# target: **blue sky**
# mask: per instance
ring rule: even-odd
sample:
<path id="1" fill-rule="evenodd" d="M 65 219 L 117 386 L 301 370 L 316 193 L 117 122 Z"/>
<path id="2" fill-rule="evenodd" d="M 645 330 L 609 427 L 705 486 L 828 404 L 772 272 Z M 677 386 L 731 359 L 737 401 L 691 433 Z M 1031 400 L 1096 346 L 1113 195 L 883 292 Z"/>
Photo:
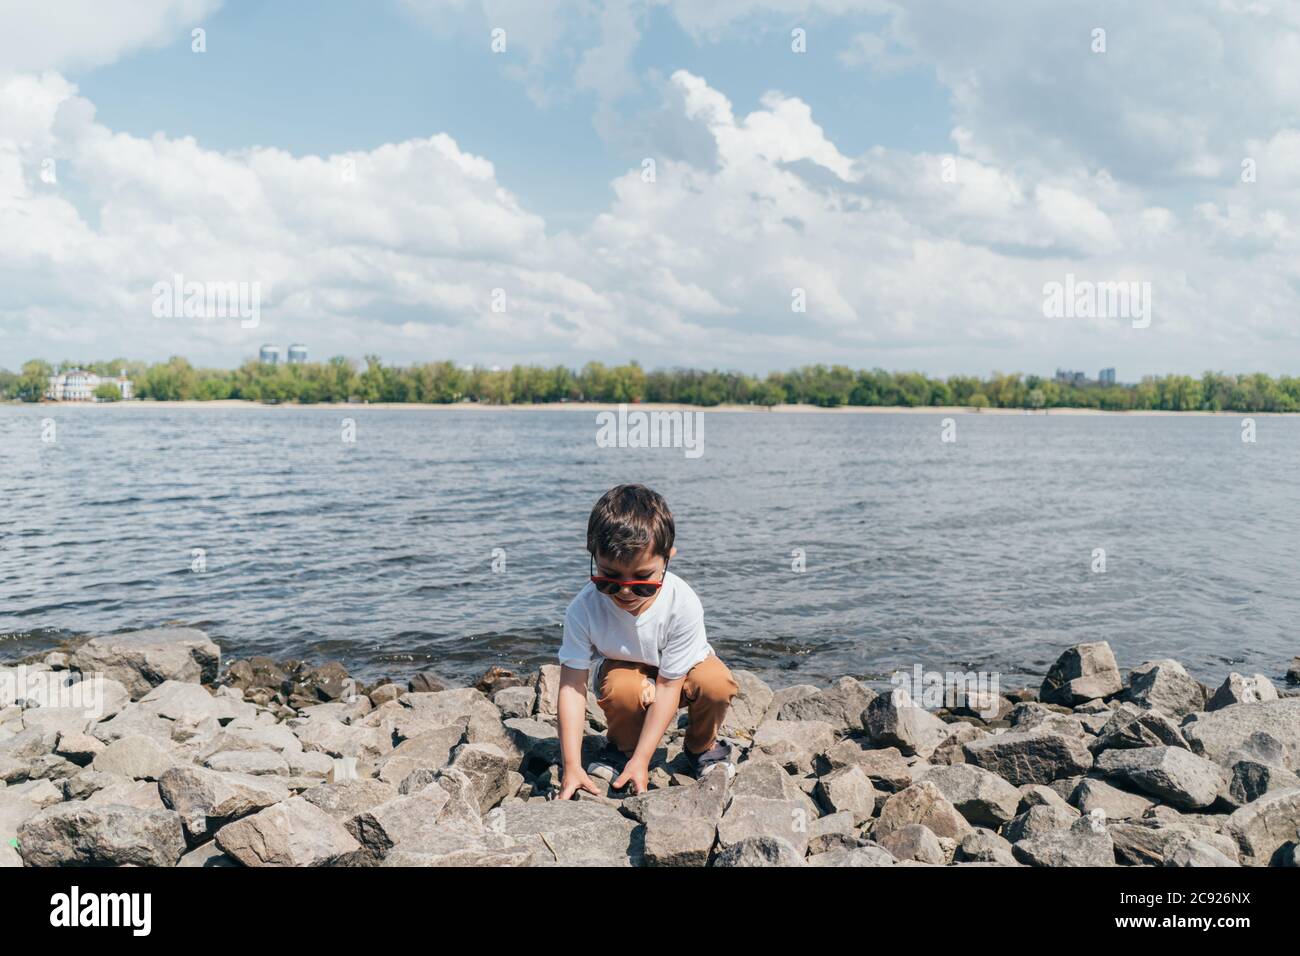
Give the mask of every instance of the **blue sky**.
<path id="1" fill-rule="evenodd" d="M 868 0 L 404 0 L 272 4 L 238 0 L 68 0 L 47 6 L 0 0 L 0 366 L 28 359 L 186 356 L 201 364 L 236 365 L 265 342 L 306 341 L 313 356 L 379 354 L 391 361 L 582 363 L 591 359 L 767 371 L 815 361 L 950 374 L 1117 366 L 1122 380 L 1169 372 L 1298 370 L 1300 330 L 1300 10 L 1236 0 L 1133 5 L 1119 0 L 1062 0 L 1058 3 Z M 1114 308 L 1100 315 L 1049 315 L 1045 288 L 1065 280 L 1151 288 L 1150 323 Z M 229 284 L 258 289 L 258 320 L 249 324 L 215 306 L 182 318 L 156 315 L 153 291 L 178 277 L 206 291 Z M 193 29 L 206 30 L 206 52 L 191 50 Z M 495 28 L 505 30 L 506 51 L 490 49 Z"/>

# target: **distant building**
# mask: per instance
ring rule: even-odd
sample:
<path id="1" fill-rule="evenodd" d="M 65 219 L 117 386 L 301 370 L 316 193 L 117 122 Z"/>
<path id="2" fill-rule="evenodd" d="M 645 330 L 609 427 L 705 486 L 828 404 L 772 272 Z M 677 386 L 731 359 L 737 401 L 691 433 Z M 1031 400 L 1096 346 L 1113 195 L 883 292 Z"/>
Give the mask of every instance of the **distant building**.
<path id="1" fill-rule="evenodd" d="M 280 352 L 279 347 L 271 344 L 266 344 L 261 347 L 259 354 L 259 360 L 262 364 L 273 365 L 279 365 Z"/>
<path id="2" fill-rule="evenodd" d="M 1085 372 L 1077 371 L 1063 370 L 1058 368 L 1056 371 L 1054 380 L 1059 384 L 1077 386 L 1087 385 L 1088 381 Z"/>
<path id="3" fill-rule="evenodd" d="M 52 400 L 61 402 L 96 401 L 95 394 L 100 385 L 107 382 L 116 386 L 122 399 L 131 399 L 133 395 L 133 382 L 126 377 L 125 370 L 120 370 L 118 378 L 102 377 L 95 373 L 84 369 L 71 369 L 49 377 L 46 397 Z"/>
<path id="4" fill-rule="evenodd" d="M 1102 369 L 1099 373 L 1098 378 L 1099 385 L 1114 385 L 1116 382 L 1116 372 L 1115 368 L 1111 367 Z"/>
<path id="5" fill-rule="evenodd" d="M 308 354 L 307 347 L 299 344 L 294 344 L 289 346 L 287 356 L 287 360 L 288 364 L 306 364 Z"/>

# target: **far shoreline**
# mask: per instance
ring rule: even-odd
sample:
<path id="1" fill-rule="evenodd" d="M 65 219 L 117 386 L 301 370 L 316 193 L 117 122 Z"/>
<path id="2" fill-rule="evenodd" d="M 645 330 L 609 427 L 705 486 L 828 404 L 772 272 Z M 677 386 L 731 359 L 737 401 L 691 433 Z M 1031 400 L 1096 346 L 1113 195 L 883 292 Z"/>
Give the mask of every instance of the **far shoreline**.
<path id="1" fill-rule="evenodd" d="M 1178 411 L 1153 409 L 1112 410 L 1079 407 L 1057 407 L 1041 409 L 959 406 L 870 406 L 850 405 L 827 407 L 803 404 L 779 404 L 771 407 L 745 404 L 694 405 L 670 403 L 625 403 L 628 410 L 760 414 L 915 414 L 1025 416 L 1235 417 L 1298 417 L 1300 412 L 1255 412 L 1195 410 Z M 268 403 L 239 399 L 216 400 L 134 400 L 110 402 L 49 402 L 31 403 L 19 401 L 0 402 L 0 406 L 44 408 L 137 408 L 141 409 L 214 408 L 294 409 L 401 410 L 461 411 L 475 412 L 516 411 L 618 412 L 620 403 L 572 402 L 496 404 L 472 402 L 442 403 L 300 403 L 296 402 Z"/>

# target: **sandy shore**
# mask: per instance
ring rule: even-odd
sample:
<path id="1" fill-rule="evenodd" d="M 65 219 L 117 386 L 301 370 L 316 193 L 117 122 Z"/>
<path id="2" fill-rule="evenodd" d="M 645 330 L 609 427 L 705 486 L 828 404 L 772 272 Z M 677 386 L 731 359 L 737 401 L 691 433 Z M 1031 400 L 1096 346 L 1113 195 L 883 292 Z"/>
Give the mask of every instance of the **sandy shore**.
<path id="1" fill-rule="evenodd" d="M 1055 408 L 1034 411 L 1014 408 L 976 408 L 964 406 L 844 406 L 833 408 L 794 404 L 784 404 L 771 407 L 735 404 L 704 406 L 664 403 L 640 403 L 627 406 L 631 409 L 650 411 L 696 411 L 714 413 L 849 415 L 860 414 L 893 414 L 1034 416 L 1120 416 L 1159 417 L 1216 416 L 1233 418 L 1254 417 L 1296 417 L 1300 413 L 1139 410 L 1112 411 L 1086 408 Z M 242 408 L 270 410 L 288 409 L 405 410 L 441 412 L 481 412 L 502 411 L 525 412 L 550 411 L 591 413 L 618 410 L 618 403 L 575 402 L 497 405 L 468 402 L 449 404 L 401 403 L 368 403 L 268 404 L 244 400 L 182 401 L 160 401 L 141 400 L 109 403 L 41 403 L 44 408 L 137 409 L 194 408 L 221 409 Z M 11 402 L 4 404 L 21 405 L 25 403 Z"/>

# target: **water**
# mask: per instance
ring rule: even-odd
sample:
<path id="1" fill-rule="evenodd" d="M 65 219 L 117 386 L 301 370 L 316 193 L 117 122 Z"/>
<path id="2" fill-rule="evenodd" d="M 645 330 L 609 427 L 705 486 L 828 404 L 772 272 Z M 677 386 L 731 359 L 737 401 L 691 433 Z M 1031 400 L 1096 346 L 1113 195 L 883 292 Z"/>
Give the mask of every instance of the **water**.
<path id="1" fill-rule="evenodd" d="M 997 671 L 1006 687 L 1037 681 L 1062 648 L 1077 641 L 1108 639 L 1124 667 L 1157 657 L 1176 657 L 1203 681 L 1218 682 L 1231 668 L 1279 677 L 1300 647 L 1296 556 L 1300 517 L 1294 479 L 1300 458 L 1300 419 L 1259 417 L 1257 444 L 1245 444 L 1235 417 L 956 416 L 956 442 L 940 442 L 940 414 L 785 414 L 705 412 L 704 456 L 689 460 L 680 449 L 597 449 L 595 414 L 588 411 L 0 406 L 0 659 L 15 659 L 74 635 L 182 622 L 207 629 L 228 655 L 342 659 L 359 677 L 406 676 L 425 666 L 462 680 L 493 664 L 524 669 L 554 659 L 565 605 L 588 575 L 584 539 L 588 510 L 602 491 L 621 481 L 643 481 L 665 494 L 677 517 L 679 556 L 672 565 L 702 597 L 711 640 L 724 660 L 779 683 L 822 682 L 845 673 L 878 680 L 900 667 Z M 341 441 L 341 420 L 356 418 L 356 443 Z M 791 571 L 795 548 L 806 552 L 806 572 Z M 193 572 L 194 549 L 204 549 L 207 571 Z M 55 442 L 40 438 L 45 418 L 55 422 Z M 493 573 L 493 550 L 504 549 L 505 571 Z M 1092 571 L 1097 548 L 1105 548 L 1105 573 Z"/>

